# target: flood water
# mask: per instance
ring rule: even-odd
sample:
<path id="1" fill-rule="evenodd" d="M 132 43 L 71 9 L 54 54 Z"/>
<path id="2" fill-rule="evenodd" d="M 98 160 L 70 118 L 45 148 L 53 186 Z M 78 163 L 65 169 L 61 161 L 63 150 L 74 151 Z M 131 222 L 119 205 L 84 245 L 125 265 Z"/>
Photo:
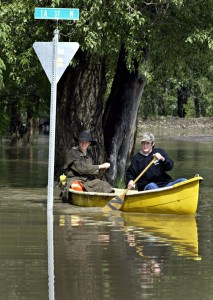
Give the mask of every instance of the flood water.
<path id="1" fill-rule="evenodd" d="M 165 149 L 175 162 L 175 169 L 170 173 L 174 178 L 181 177 L 189 178 L 198 174 L 204 178 L 201 184 L 198 210 L 195 216 L 150 215 L 146 214 L 119 213 L 108 216 L 102 214 L 99 208 L 78 208 L 61 202 L 58 196 L 59 192 L 55 189 L 54 198 L 53 241 L 49 240 L 47 221 L 47 202 L 48 136 L 39 135 L 32 147 L 11 147 L 3 140 L 0 150 L 0 300 L 40 300 L 55 299 L 66 300 L 139 299 L 212 299 L 213 295 L 213 190 L 212 184 L 213 162 L 213 133 L 175 136 L 171 133 L 157 138 L 156 145 Z"/>

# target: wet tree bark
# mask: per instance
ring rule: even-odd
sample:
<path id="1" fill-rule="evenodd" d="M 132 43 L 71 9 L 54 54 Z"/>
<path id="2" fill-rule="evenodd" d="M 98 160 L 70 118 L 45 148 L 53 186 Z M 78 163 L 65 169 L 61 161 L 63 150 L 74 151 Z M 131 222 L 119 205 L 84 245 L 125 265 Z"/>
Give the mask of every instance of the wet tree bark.
<path id="1" fill-rule="evenodd" d="M 104 151 L 102 125 L 102 120 L 104 100 L 104 95 L 106 90 L 105 67 L 105 60 L 103 57 L 95 58 L 89 54 L 78 51 L 76 55 L 77 65 L 75 68 L 68 67 L 68 68 L 62 77 L 58 85 L 57 98 L 57 113 L 56 136 L 55 168 L 56 176 L 60 173 L 63 166 L 66 153 L 74 144 L 74 136 L 78 136 L 79 132 L 86 130 L 89 130 L 93 136 L 98 139 L 98 145 L 93 147 L 94 156 L 96 160 L 96 163 L 104 161 Z"/>
<path id="2" fill-rule="evenodd" d="M 144 89 L 145 81 L 141 75 L 137 63 L 135 63 L 135 71 L 131 72 L 126 68 L 125 53 L 124 48 L 122 48 L 119 56 L 116 73 L 112 87 L 111 93 L 107 102 L 103 120 L 104 136 L 105 148 L 107 155 L 107 160 L 112 164 L 107 174 L 107 178 L 110 183 L 118 185 L 123 178 L 127 162 L 130 160 L 134 146 L 136 134 L 136 123 L 140 100 Z"/>

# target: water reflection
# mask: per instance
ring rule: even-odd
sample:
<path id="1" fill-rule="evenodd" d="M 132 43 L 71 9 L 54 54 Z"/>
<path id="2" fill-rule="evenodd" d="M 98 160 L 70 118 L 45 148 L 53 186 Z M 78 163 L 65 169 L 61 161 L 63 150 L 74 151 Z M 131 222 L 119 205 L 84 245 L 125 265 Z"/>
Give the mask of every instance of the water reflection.
<path id="1" fill-rule="evenodd" d="M 41 202 L 44 198 L 40 191 L 29 191 L 24 194 L 19 190 L 5 188 L 1 188 L 0 205 L 0 280 L 1 284 L 0 293 L 0 299 L 4 300 L 37 299 L 45 300 L 48 298 L 47 287 L 47 252 L 46 215 L 43 210 L 43 206 Z M 34 197 L 34 192 L 39 201 Z"/>
<path id="2" fill-rule="evenodd" d="M 79 211 L 69 215 L 65 214 L 57 216 L 58 222 L 57 236 L 60 233 L 61 238 L 60 245 L 63 239 L 64 252 L 60 257 L 60 266 L 64 278 L 69 278 L 70 286 L 64 286 L 65 289 L 71 291 L 74 298 L 78 295 L 78 299 L 83 299 L 79 293 L 75 295 L 75 285 L 77 284 L 82 288 L 87 296 L 87 291 L 81 286 L 85 283 L 84 278 L 81 274 L 81 270 L 90 277 L 91 283 L 87 283 L 87 287 L 95 292 L 96 297 L 98 293 L 108 295 L 109 299 L 115 297 L 114 292 L 121 294 L 122 281 L 132 276 L 135 281 L 128 284 L 130 290 L 134 292 L 135 299 L 139 299 L 139 295 L 146 295 L 148 290 L 150 297 L 152 293 L 150 289 L 154 287 L 157 278 L 165 275 L 164 267 L 168 264 L 168 260 L 173 261 L 180 257 L 184 259 L 200 260 L 198 252 L 198 243 L 197 224 L 194 216 L 173 216 L 149 215 L 126 213 L 115 214 L 108 216 L 103 216 L 100 212 L 85 214 Z M 59 282 L 56 279 L 56 293 L 58 296 L 59 290 L 60 278 L 58 278 Z M 77 269 L 74 262 L 74 256 L 81 268 Z M 132 295 L 128 295 L 127 288 L 125 287 L 126 294 L 123 299 L 127 299 Z M 67 294 L 63 292 L 62 295 L 66 300 Z M 117 271 L 118 265 L 121 270 L 119 275 Z M 82 281 L 81 284 L 77 279 L 79 275 Z M 60 247 L 57 241 L 56 249 Z M 98 291 L 94 284 L 99 286 Z M 102 277 L 97 279 L 97 275 Z M 118 281 L 118 276 L 122 277 Z"/>
<path id="3" fill-rule="evenodd" d="M 48 249 L 48 274 L 49 300 L 54 300 L 55 298 L 54 278 L 54 251 L 53 232 L 53 211 L 51 210 L 47 210 L 47 231 Z"/>
<path id="4" fill-rule="evenodd" d="M 48 154 L 48 136 L 39 136 L 36 141 L 34 145 L 30 147 L 24 146 L 10 146 L 5 143 L 2 144 L 0 155 L 0 187 L 8 186 L 13 187 L 43 187 L 47 184 Z"/>
<path id="5" fill-rule="evenodd" d="M 117 230 L 121 230 L 127 236 L 126 240 L 130 247 L 135 247 L 137 252 L 140 256 L 153 257 L 157 256 L 154 248 L 158 245 L 163 246 L 163 244 L 172 246 L 173 249 L 177 255 L 195 259 L 200 259 L 198 252 L 198 240 L 197 223 L 194 215 L 187 216 L 163 215 L 128 213 L 115 213 L 106 217 L 106 219 L 98 220 L 97 216 L 94 220 L 92 220 L 79 215 L 70 215 L 70 224 L 72 227 L 85 226 L 90 226 L 93 221 L 95 225 L 99 222 L 107 225 L 109 221 L 111 226 L 116 226 Z M 59 220 L 59 226 L 63 226 L 67 225 L 66 219 L 67 215 L 60 215 Z M 97 236 L 99 241 L 110 242 L 110 236 L 106 234 Z M 162 256 L 162 253 L 158 252 L 159 256 Z M 150 249 L 146 252 L 148 246 Z"/>
<path id="6" fill-rule="evenodd" d="M 160 244 L 160 246 L 167 244 L 171 245 L 173 249 L 178 256 L 183 256 L 187 258 L 200 259 L 198 252 L 198 238 L 197 225 L 196 220 L 194 216 L 178 216 L 150 215 L 139 215 L 125 214 L 123 216 L 125 225 L 128 229 L 128 233 L 134 236 L 134 242 L 137 249 L 137 253 L 143 256 L 151 257 L 156 255 L 151 251 L 146 251 L 146 247 L 144 245 L 140 246 L 141 240 L 143 243 L 145 239 L 147 241 L 150 249 L 150 243 L 154 245 Z M 138 228 L 142 229 L 141 230 L 139 235 Z"/>

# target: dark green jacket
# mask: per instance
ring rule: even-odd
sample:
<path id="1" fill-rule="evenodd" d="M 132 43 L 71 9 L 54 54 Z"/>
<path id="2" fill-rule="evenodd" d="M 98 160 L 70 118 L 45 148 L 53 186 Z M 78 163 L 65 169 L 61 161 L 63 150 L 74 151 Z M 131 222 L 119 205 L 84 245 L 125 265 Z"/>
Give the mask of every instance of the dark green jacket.
<path id="1" fill-rule="evenodd" d="M 80 180 L 85 181 L 89 179 L 93 179 L 99 175 L 99 169 L 98 165 L 94 165 L 93 162 L 92 156 L 90 151 L 87 151 L 87 154 L 85 155 L 77 148 L 79 147 L 74 147 L 67 153 L 66 158 L 66 162 L 64 166 L 65 173 L 68 178 L 71 178 L 75 180 L 82 179 Z"/>
<path id="2" fill-rule="evenodd" d="M 99 166 L 93 163 L 91 152 L 88 150 L 86 155 L 80 151 L 78 147 L 74 147 L 67 153 L 66 158 L 66 162 L 64 166 L 64 173 L 67 177 L 67 183 L 69 187 L 73 181 L 78 181 L 82 182 L 84 186 L 87 191 L 102 192 L 110 192 L 112 191 L 112 187 L 110 186 L 108 182 L 98 179 L 99 173 Z"/>

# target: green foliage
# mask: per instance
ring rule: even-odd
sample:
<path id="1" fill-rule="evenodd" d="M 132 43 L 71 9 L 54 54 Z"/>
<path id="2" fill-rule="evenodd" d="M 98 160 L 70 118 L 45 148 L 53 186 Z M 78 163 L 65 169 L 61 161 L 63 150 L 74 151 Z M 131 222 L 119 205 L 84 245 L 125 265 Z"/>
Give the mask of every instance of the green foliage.
<path id="1" fill-rule="evenodd" d="M 204 116 L 208 117 L 209 116 L 213 116 L 213 87 L 212 82 L 211 82 L 205 78 L 201 78 L 199 82 L 200 94 L 200 98 L 199 96 L 200 102 L 201 115 Z"/>
<path id="2" fill-rule="evenodd" d="M 13 97 L 19 100 L 19 108 L 21 115 L 26 115 L 27 109 L 32 108 L 34 117 L 43 114 L 48 114 L 49 106 L 50 85 L 32 47 L 34 41 L 51 41 L 53 37 L 53 32 L 57 22 L 48 20 L 34 20 L 34 7 L 71 7 L 80 9 L 80 20 L 76 22 L 72 21 L 59 21 L 58 25 L 60 32 L 60 41 L 78 41 L 82 51 L 91 53 L 98 59 L 101 55 L 106 58 L 106 72 L 108 85 L 107 94 L 109 94 L 116 66 L 118 56 L 121 46 L 125 47 L 127 67 L 134 72 L 135 61 L 139 62 L 141 72 L 148 79 L 141 105 L 141 114 L 145 117 L 159 115 L 175 115 L 177 108 L 177 92 L 180 85 L 188 86 L 192 93 L 189 101 L 185 107 L 188 115 L 193 115 L 194 100 L 199 98 L 200 114 L 207 116 L 212 116 L 212 80 L 210 74 L 210 69 L 213 65 L 212 51 L 213 47 L 213 35 L 212 18 L 213 4 L 212 0 L 201 1 L 187 0 L 160 0 L 146 2 L 139 0 L 105 0 L 28 0 L 24 1 L 16 0 L 1 1 L 0 19 L 0 101 L 4 103 L 2 115 L 5 115 L 10 102 Z M 3 116 L 0 121 L 2 128 L 7 124 L 8 115 L 3 122 Z"/>
<path id="3" fill-rule="evenodd" d="M 0 121 L 1 119 L 0 124 L 0 136 L 3 136 L 5 134 L 5 130 L 7 127 L 9 123 L 10 118 L 9 117 L 9 116 L 6 111 L 6 105 L 5 101 L 2 101 L 1 99 L 0 104 Z"/>
<path id="4" fill-rule="evenodd" d="M 140 109 L 140 115 L 144 117 L 166 115 L 177 115 L 177 93 L 181 86 L 187 87 L 191 95 L 184 107 L 186 111 L 186 116 L 195 116 L 195 102 L 199 102 L 199 112 L 201 116 L 212 116 L 212 72 L 210 71 L 213 65 L 213 54 L 211 47 L 213 34 L 212 19 L 212 1 L 199 2 L 195 5 L 194 1 L 181 1 L 178 6 L 177 3 L 170 4 L 165 15 L 163 15 L 158 27 L 153 28 L 151 41 L 152 43 L 149 62 L 147 70 L 147 82 Z"/>
<path id="5" fill-rule="evenodd" d="M 28 110 L 32 110 L 34 117 L 36 117 L 49 111 L 47 95 L 47 89 L 49 92 L 49 84 L 37 58 L 32 47 L 35 37 L 34 33 L 35 21 L 33 18 L 34 6 L 35 1 L 20 1 L 14 0 L 5 2 L 2 6 L 0 12 L 1 21 L 0 28 L 0 86 L 4 81 L 4 86 L 0 92 L 0 101 L 3 108 L 3 116 L 0 121 L 0 126 L 2 130 L 7 127 L 10 119 L 10 113 L 11 105 L 18 103 L 17 107 L 19 114 L 25 117 Z M 36 28 L 35 31 L 38 37 L 44 33 L 44 29 Z M 3 77 L 3 82 L 2 79 L 1 74 Z"/>
<path id="6" fill-rule="evenodd" d="M 213 90 L 212 81 L 205 77 L 201 77 L 195 82 L 191 89 L 191 97 L 188 99 L 187 104 L 183 105 L 186 112 L 186 116 L 189 117 L 196 117 L 195 108 L 195 101 L 197 100 L 199 104 L 199 110 L 200 116 L 206 117 L 210 117 L 213 116 Z"/>
<path id="7" fill-rule="evenodd" d="M 184 106 L 185 114 L 186 112 L 186 117 L 191 118 L 192 118 L 196 117 L 195 110 L 195 106 L 194 99 L 190 97 L 187 102 L 187 104 L 182 105 Z"/>
<path id="8" fill-rule="evenodd" d="M 2 59 L 0 57 L 0 91 L 2 89 L 4 85 L 3 82 L 3 70 L 5 70 L 5 65 Z"/>
<path id="9" fill-rule="evenodd" d="M 178 116 L 177 105 L 177 94 L 180 87 L 184 85 L 190 92 L 190 96 L 188 99 L 186 104 L 184 104 L 184 109 L 186 113 L 186 117 L 196 117 L 196 108 L 195 103 L 197 100 L 199 107 L 199 116 L 208 117 L 213 117 L 213 96 L 212 73 L 212 68 L 206 71 L 206 77 L 201 77 L 195 78 L 191 77 L 181 81 L 177 81 L 175 78 L 171 78 L 166 81 L 162 82 L 160 80 L 156 82 L 152 80 L 147 83 L 143 97 L 143 101 L 141 101 L 140 110 L 139 115 L 144 118 L 160 116 Z"/>

